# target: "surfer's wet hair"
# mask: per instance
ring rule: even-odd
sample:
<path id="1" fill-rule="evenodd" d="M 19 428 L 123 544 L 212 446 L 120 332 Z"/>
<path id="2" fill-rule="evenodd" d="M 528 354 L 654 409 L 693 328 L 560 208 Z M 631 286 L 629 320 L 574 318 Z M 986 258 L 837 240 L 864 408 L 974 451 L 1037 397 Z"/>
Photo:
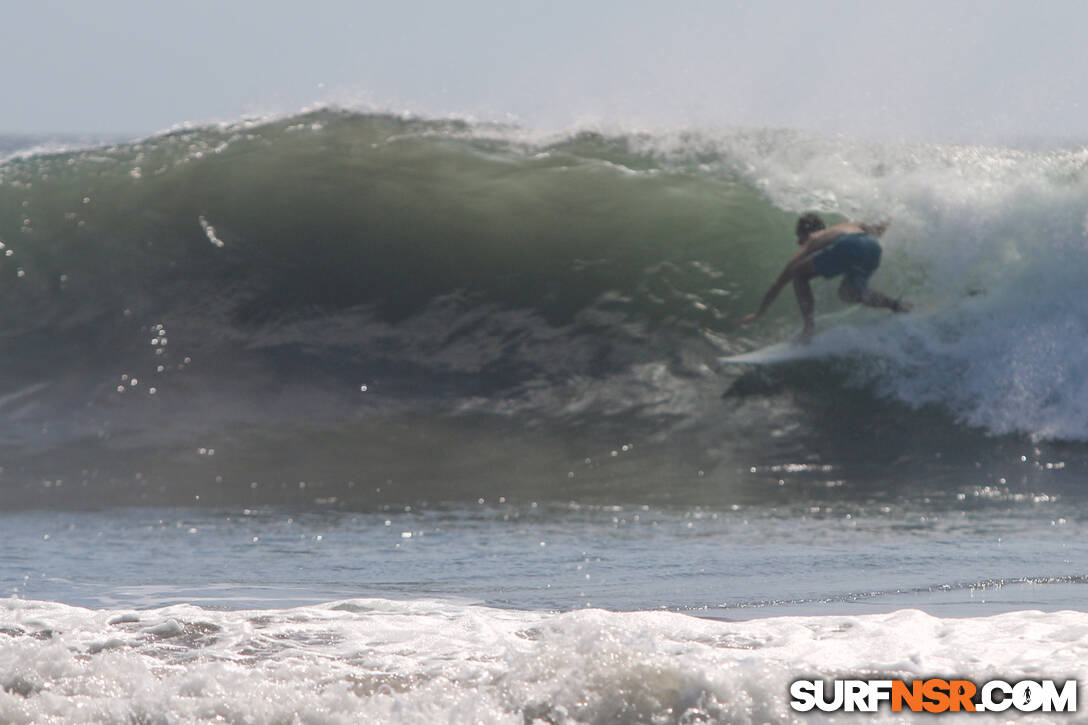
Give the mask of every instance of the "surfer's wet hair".
<path id="1" fill-rule="evenodd" d="M 809 235 L 825 228 L 825 224 L 822 218 L 818 214 L 809 212 L 800 216 L 796 225 L 796 233 L 799 243 L 803 243 Z"/>

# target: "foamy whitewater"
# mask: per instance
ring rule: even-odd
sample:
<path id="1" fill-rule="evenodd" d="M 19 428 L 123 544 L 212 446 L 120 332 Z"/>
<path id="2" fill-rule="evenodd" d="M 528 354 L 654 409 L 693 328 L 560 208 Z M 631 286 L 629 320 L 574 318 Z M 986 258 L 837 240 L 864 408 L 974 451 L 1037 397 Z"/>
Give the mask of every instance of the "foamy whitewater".
<path id="1" fill-rule="evenodd" d="M 802 716 L 788 707 L 788 684 L 797 677 L 1088 679 L 1083 598 L 1088 577 L 1088 357 L 1088 151 L 1079 147 L 1047 151 L 862 141 L 773 129 L 539 132 L 449 119 L 321 110 L 295 116 L 183 129 L 128 143 L 0 138 L 0 525 L 5 535 L 0 604 L 0 722 L 247 723 L 746 723 L 856 720 L 858 715 Z M 787 292 L 759 326 L 738 327 L 793 251 L 796 214 L 813 209 L 838 219 L 893 219 L 873 287 L 916 304 L 911 315 L 894 316 L 838 303 L 834 284 L 817 284 L 817 338 L 797 360 L 758 368 L 721 361 L 795 336 L 799 317 Z"/>
<path id="2" fill-rule="evenodd" d="M 942 671 L 982 677 L 1034 678 L 1042 670 L 1084 676 L 1088 619 L 1083 613 L 1044 614 L 1027 612 L 964 620 L 942 620 L 914 610 L 867 616 L 775 618 L 741 623 L 716 622 L 667 612 L 616 613 L 599 610 L 553 613 L 500 610 L 435 601 L 348 600 L 299 609 L 221 612 L 181 605 L 138 612 L 93 611 L 52 603 L 9 601 L 3 607 L 13 641 L 0 652 L 6 687 L 0 695 L 0 716 L 8 723 L 82 722 L 250 722 L 393 723 L 442 721 L 459 723 L 688 722 L 743 723 L 833 721 L 833 717 L 800 717 L 791 711 L 785 697 L 790 681 L 817 672 L 829 675 L 858 672 L 861 659 L 865 676 L 906 678 Z M 1008 717 L 951 716 L 952 722 L 1004 722 Z M 887 723 L 904 719 L 884 712 L 870 719 Z M 1041 716 L 1028 715 L 1015 721 L 1046 722 Z"/>

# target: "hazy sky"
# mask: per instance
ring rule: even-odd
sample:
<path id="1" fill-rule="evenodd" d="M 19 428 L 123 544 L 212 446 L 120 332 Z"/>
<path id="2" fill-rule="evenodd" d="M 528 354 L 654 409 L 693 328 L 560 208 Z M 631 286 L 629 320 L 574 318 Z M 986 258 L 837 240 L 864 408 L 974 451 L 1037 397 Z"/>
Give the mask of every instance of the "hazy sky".
<path id="1" fill-rule="evenodd" d="M 456 113 L 552 128 L 588 120 L 629 125 L 773 125 L 873 135 L 980 141 L 1021 137 L 1088 137 L 1088 1 L 1065 1 L 695 0 L 402 0 L 375 2 L 364 0 L 188 0 L 179 4 L 126 0 L 25 0 L 6 3 L 0 35 L 2 132 L 150 133 L 186 121 L 227 120 L 246 114 L 292 111 L 317 101 L 432 114 Z"/>

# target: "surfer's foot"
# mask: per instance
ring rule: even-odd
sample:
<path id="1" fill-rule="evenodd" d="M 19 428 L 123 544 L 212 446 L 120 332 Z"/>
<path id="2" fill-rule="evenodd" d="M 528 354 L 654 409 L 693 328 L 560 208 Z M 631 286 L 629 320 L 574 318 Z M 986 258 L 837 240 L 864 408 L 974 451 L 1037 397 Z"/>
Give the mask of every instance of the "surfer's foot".
<path id="1" fill-rule="evenodd" d="M 892 301 L 890 308 L 892 312 L 898 314 L 910 312 L 913 308 L 913 304 L 899 299 L 897 299 Z"/>
<path id="2" fill-rule="evenodd" d="M 805 345 L 809 345 L 811 342 L 814 330 L 812 329 L 804 329 L 794 340 L 794 344 Z"/>

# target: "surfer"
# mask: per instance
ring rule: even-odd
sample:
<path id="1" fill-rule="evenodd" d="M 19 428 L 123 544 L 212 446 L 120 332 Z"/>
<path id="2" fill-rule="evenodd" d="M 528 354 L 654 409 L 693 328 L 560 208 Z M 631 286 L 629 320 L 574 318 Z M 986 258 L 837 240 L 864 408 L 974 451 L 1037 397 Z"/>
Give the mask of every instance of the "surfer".
<path id="1" fill-rule="evenodd" d="M 912 308 L 910 304 L 868 288 L 869 278 L 879 266 L 882 252 L 878 239 L 890 224 L 889 220 L 877 223 L 847 222 L 827 228 L 822 218 L 814 213 L 806 213 L 799 218 L 795 230 L 800 247 L 765 294 L 758 311 L 741 318 L 740 324 L 748 324 L 762 317 L 786 284 L 792 281 L 803 320 L 803 329 L 797 341 L 805 344 L 810 342 L 814 329 L 814 310 L 815 304 L 810 282 L 816 276 L 830 278 L 842 275 L 843 279 L 838 291 L 839 298 L 847 302 L 878 308 L 886 308 L 896 313 L 907 312 Z"/>

